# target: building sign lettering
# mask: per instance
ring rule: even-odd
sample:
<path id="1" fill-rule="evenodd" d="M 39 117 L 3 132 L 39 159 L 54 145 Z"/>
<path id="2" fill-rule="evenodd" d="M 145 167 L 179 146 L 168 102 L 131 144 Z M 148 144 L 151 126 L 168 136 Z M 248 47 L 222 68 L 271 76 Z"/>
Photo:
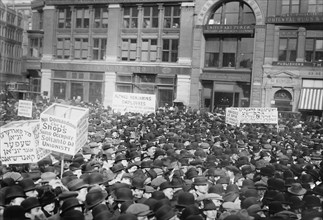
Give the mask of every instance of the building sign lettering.
<path id="1" fill-rule="evenodd" d="M 254 31 L 254 26 L 252 25 L 205 25 L 204 28 L 204 33 L 248 33 L 252 34 Z"/>
<path id="2" fill-rule="evenodd" d="M 271 16 L 266 18 L 266 23 L 307 23 L 319 23 L 323 22 L 323 13 L 307 13 L 303 14 L 289 14 L 282 16 Z"/>
<path id="3" fill-rule="evenodd" d="M 277 66 L 289 66 L 306 67 L 322 67 L 323 65 L 323 63 L 321 62 L 293 62 L 279 61 L 275 61 L 277 62 L 273 62 L 272 65 Z"/>

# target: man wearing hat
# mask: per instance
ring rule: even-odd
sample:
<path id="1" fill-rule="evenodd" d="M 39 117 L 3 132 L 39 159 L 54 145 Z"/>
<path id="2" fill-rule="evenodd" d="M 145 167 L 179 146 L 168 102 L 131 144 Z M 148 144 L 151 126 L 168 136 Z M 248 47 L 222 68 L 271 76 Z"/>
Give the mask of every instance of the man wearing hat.
<path id="1" fill-rule="evenodd" d="M 28 178 L 24 179 L 19 182 L 19 184 L 23 189 L 25 193 L 26 196 L 29 197 L 37 197 L 38 195 L 38 191 L 36 189 L 36 185 L 32 179 Z"/>
<path id="2" fill-rule="evenodd" d="M 143 196 L 145 188 L 144 182 L 145 180 L 143 178 L 139 177 L 134 177 L 132 180 L 132 190 L 134 198 L 137 203 L 144 203 L 145 199 L 146 200 Z"/>
<path id="3" fill-rule="evenodd" d="M 137 218 L 139 220 L 148 220 L 148 216 L 153 213 L 152 212 L 147 204 L 136 203 L 131 205 L 127 208 L 126 213 L 130 214 L 134 214 Z"/>
<path id="4" fill-rule="evenodd" d="M 202 176 L 198 176 L 194 178 L 192 186 L 194 186 L 194 188 L 190 191 L 195 197 L 195 199 L 199 199 L 198 198 L 207 194 L 209 187 L 209 183 L 206 177 Z"/>
<path id="5" fill-rule="evenodd" d="M 204 216 L 205 214 L 205 219 L 208 220 L 216 220 L 218 216 L 218 209 L 215 205 L 211 200 L 206 199 L 202 201 L 202 208 Z"/>
<path id="6" fill-rule="evenodd" d="M 86 183 L 85 183 L 83 179 L 75 179 L 71 181 L 67 184 L 67 188 L 71 191 L 74 191 L 78 193 L 77 197 L 76 197 L 80 202 L 84 203 L 85 201 L 86 196 L 88 191 L 87 192 L 87 187 L 90 186 Z"/>
<path id="7" fill-rule="evenodd" d="M 34 197 L 30 197 L 26 199 L 21 203 L 21 205 L 25 211 L 25 215 L 27 219 L 36 220 L 40 219 L 44 219 L 46 218 L 42 210 L 41 209 L 41 205 L 38 199 Z"/>

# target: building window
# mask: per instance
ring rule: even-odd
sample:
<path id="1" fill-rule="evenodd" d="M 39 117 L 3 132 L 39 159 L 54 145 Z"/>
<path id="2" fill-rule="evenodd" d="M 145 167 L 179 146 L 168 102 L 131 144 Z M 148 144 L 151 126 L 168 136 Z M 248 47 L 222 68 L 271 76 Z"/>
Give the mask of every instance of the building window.
<path id="1" fill-rule="evenodd" d="M 108 9 L 106 5 L 105 7 L 101 8 L 94 8 L 94 28 L 108 28 Z"/>
<path id="2" fill-rule="evenodd" d="M 181 11 L 180 6 L 165 6 L 164 11 L 164 28 L 179 28 L 180 26 L 180 13 Z"/>
<path id="3" fill-rule="evenodd" d="M 137 28 L 138 26 L 138 8 L 136 7 L 125 7 L 123 11 L 123 27 L 126 28 Z"/>
<path id="4" fill-rule="evenodd" d="M 107 39 L 103 38 L 94 38 L 93 41 L 93 55 L 92 59 L 95 60 L 103 60 L 105 59 L 106 51 Z"/>
<path id="5" fill-rule="evenodd" d="M 121 54 L 121 60 L 126 61 L 135 61 L 136 59 L 137 43 L 137 39 L 122 39 Z"/>
<path id="6" fill-rule="evenodd" d="M 281 6 L 282 14 L 297 13 L 299 13 L 300 5 L 300 0 L 281 0 L 281 4 L 282 4 Z"/>
<path id="7" fill-rule="evenodd" d="M 38 26 L 39 24 L 39 30 L 43 30 L 43 19 L 44 19 L 43 15 L 44 15 L 43 11 L 38 11 L 39 15 L 39 21 Z"/>
<path id="8" fill-rule="evenodd" d="M 253 61 L 253 46 L 254 38 L 227 38 L 211 37 L 206 38 L 205 55 L 205 67 L 215 67 L 220 68 L 224 67 L 235 68 L 251 68 Z"/>
<path id="9" fill-rule="evenodd" d="M 305 61 L 308 62 L 315 62 L 319 61 L 322 62 L 323 60 L 323 38 L 318 39 L 314 38 L 308 38 L 306 39 L 305 52 Z"/>
<path id="10" fill-rule="evenodd" d="M 74 43 L 74 59 L 83 59 L 83 60 L 87 59 L 88 55 L 88 38 L 75 38 Z"/>
<path id="11" fill-rule="evenodd" d="M 158 8 L 157 6 L 153 7 L 144 7 L 143 9 L 144 13 L 143 24 L 143 28 L 158 28 L 158 17 L 159 13 Z"/>
<path id="12" fill-rule="evenodd" d="M 242 24 L 251 25 L 256 23 L 256 20 L 252 9 L 246 4 L 242 2 L 234 1 L 230 1 L 232 2 L 223 3 L 212 12 L 208 22 L 209 25 L 235 25 Z"/>
<path id="13" fill-rule="evenodd" d="M 296 61 L 297 53 L 297 31 L 291 31 L 285 30 L 287 31 L 282 30 L 280 33 L 279 46 L 279 55 L 278 60 L 281 61 Z"/>
<path id="14" fill-rule="evenodd" d="M 87 8 L 77 8 L 76 11 L 76 26 L 74 27 L 79 28 L 89 28 L 89 22 L 90 18 L 89 13 L 89 9 Z"/>
<path id="15" fill-rule="evenodd" d="M 141 61 L 145 61 L 156 62 L 157 56 L 157 39 L 142 39 L 141 52 Z"/>
<path id="16" fill-rule="evenodd" d="M 177 39 L 163 39 L 163 43 L 162 60 L 164 62 L 177 62 L 178 54 L 178 50 L 179 40 Z"/>
<path id="17" fill-rule="evenodd" d="M 69 59 L 70 57 L 70 38 L 58 38 L 57 41 L 57 45 L 56 58 L 61 59 Z"/>
<path id="18" fill-rule="evenodd" d="M 71 21 L 72 13 L 70 8 L 60 8 L 58 11 L 58 28 L 71 28 Z"/>
<path id="19" fill-rule="evenodd" d="M 323 10 L 323 0 L 309 0 L 308 5 L 308 12 L 311 13 L 316 13 L 321 12 L 322 14 Z"/>
<path id="20" fill-rule="evenodd" d="M 42 55 L 42 48 L 43 50 L 42 44 L 42 40 L 44 39 L 36 37 L 38 38 L 30 38 L 29 55 L 31 57 L 40 58 Z"/>

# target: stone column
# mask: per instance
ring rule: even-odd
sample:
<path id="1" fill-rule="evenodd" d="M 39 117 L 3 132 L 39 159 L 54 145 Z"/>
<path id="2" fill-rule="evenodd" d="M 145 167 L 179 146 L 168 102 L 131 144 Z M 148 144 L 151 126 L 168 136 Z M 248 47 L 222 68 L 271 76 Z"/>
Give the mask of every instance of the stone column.
<path id="1" fill-rule="evenodd" d="M 176 100 L 181 101 L 185 104 L 184 105 L 188 106 L 190 102 L 190 85 L 191 83 L 190 78 L 192 78 L 188 75 L 177 75 L 177 87 Z"/>
<path id="2" fill-rule="evenodd" d="M 181 18 L 180 25 L 181 23 L 180 30 L 179 51 L 178 59 L 178 63 L 180 64 L 184 64 L 191 65 L 192 59 L 192 48 L 193 42 L 192 44 L 193 38 L 193 27 L 194 9 L 195 3 L 193 2 L 183 2 L 181 6 Z"/>
<path id="3" fill-rule="evenodd" d="M 273 52 L 273 61 L 278 61 L 279 51 L 279 29 L 280 31 L 279 27 L 275 27 L 274 37 Z"/>
<path id="4" fill-rule="evenodd" d="M 301 26 L 298 30 L 298 35 L 297 52 L 297 56 L 296 61 L 299 62 L 304 62 L 305 58 L 305 49 L 306 33 L 306 29 L 302 27 Z"/>
<path id="5" fill-rule="evenodd" d="M 56 27 L 57 26 L 56 19 L 57 21 L 56 16 L 55 7 L 53 6 L 45 6 L 43 10 L 44 11 L 43 22 L 44 37 L 43 44 L 43 53 L 42 60 L 52 60 L 54 52 L 53 47 L 53 42 L 57 42 L 56 41 L 55 37 L 54 39 Z"/>
<path id="6" fill-rule="evenodd" d="M 50 69 L 42 69 L 41 72 L 41 95 L 46 98 L 50 98 L 51 96 L 51 75 L 52 73 Z M 44 93 L 48 93 L 46 94 L 44 96 Z"/>
<path id="7" fill-rule="evenodd" d="M 121 9 L 119 4 L 110 4 L 109 7 L 108 31 L 108 36 L 106 50 L 106 61 L 109 61 L 114 62 L 118 60 L 118 52 L 119 48 L 118 46 L 120 25 L 121 21 L 120 22 L 121 14 Z"/>
<path id="8" fill-rule="evenodd" d="M 114 72 L 105 72 L 104 83 L 104 91 L 103 104 L 106 108 L 108 106 L 112 107 L 113 95 L 114 91 L 115 93 L 116 83 L 116 73 Z"/>

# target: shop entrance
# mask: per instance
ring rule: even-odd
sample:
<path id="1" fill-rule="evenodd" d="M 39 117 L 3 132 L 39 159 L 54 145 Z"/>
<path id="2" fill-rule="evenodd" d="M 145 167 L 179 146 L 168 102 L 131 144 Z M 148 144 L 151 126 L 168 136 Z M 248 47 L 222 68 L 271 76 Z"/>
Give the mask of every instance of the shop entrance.
<path id="1" fill-rule="evenodd" d="M 282 89 L 278 91 L 274 94 L 275 105 L 271 107 L 277 107 L 277 110 L 280 111 L 292 111 L 292 107 L 291 103 L 292 101 L 292 97 L 290 93 L 286 90 Z"/>
<path id="2" fill-rule="evenodd" d="M 83 83 L 76 82 L 72 82 L 71 85 L 71 99 L 76 99 L 79 95 L 83 101 L 84 100 L 83 89 L 84 85 L 83 87 Z"/>

